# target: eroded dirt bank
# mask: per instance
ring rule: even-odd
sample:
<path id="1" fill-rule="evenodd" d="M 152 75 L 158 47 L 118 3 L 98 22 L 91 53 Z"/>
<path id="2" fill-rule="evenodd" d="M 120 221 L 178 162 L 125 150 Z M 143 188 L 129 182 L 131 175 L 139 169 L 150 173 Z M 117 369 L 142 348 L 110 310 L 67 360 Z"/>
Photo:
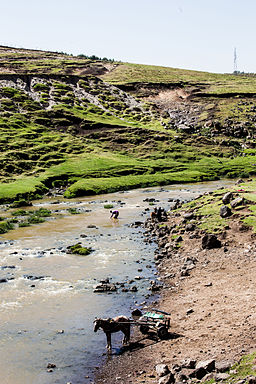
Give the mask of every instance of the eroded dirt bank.
<path id="1" fill-rule="evenodd" d="M 190 218 L 186 209 L 177 214 L 173 212 L 168 219 L 168 226 L 172 228 L 171 233 L 167 236 L 170 242 L 164 241 L 165 245 L 161 244 L 163 236 L 157 238 L 160 244 L 160 254 L 157 261 L 160 278 L 163 283 L 162 298 L 158 307 L 171 313 L 171 337 L 167 340 L 161 341 L 155 337 L 148 338 L 135 331 L 130 349 L 121 356 L 112 358 L 96 377 L 95 383 L 160 383 L 155 367 L 161 363 L 167 364 L 174 374 L 174 381 L 162 381 L 163 383 L 176 382 L 197 382 L 197 379 L 188 377 L 191 371 L 182 367 L 182 360 L 191 359 L 198 362 L 213 359 L 218 363 L 227 362 L 231 365 L 245 354 L 255 351 L 256 347 L 256 294 L 255 290 L 256 278 L 256 248 L 252 229 L 245 228 L 240 219 L 249 211 L 245 202 L 242 207 L 233 209 L 232 215 L 228 220 L 228 225 L 217 235 L 222 247 L 210 249 L 202 249 L 202 239 L 204 232 L 196 227 L 203 220 L 202 216 L 196 223 L 192 214 Z M 182 248 L 170 252 L 172 247 L 171 243 L 177 236 L 182 236 Z M 148 236 L 156 230 L 149 223 Z M 189 218 L 184 220 L 184 214 Z"/>

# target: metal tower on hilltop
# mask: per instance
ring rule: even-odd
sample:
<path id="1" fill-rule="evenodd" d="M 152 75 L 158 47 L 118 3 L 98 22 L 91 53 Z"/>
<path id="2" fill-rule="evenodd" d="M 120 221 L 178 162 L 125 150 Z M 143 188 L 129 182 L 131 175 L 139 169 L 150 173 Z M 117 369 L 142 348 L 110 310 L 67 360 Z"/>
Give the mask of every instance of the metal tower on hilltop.
<path id="1" fill-rule="evenodd" d="M 237 73 L 238 72 L 237 63 L 237 57 L 236 46 L 234 49 L 234 73 Z"/>

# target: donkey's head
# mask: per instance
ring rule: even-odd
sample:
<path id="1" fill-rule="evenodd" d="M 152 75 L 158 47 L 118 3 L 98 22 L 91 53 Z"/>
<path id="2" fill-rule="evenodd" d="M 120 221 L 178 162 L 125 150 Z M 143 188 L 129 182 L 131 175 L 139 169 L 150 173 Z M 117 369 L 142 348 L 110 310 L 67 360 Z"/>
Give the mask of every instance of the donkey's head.
<path id="1" fill-rule="evenodd" d="M 93 323 L 94 325 L 94 332 L 97 332 L 98 330 L 101 326 L 101 319 L 100 318 L 96 318 Z"/>

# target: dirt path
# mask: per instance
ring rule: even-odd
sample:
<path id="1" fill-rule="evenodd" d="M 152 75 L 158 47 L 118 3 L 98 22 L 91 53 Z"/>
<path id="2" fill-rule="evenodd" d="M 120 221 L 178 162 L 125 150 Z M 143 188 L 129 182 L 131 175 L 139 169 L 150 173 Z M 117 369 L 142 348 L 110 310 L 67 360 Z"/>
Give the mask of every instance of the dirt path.
<path id="1" fill-rule="evenodd" d="M 178 364 L 184 359 L 205 360 L 213 357 L 217 361 L 232 360 L 236 361 L 244 354 L 256 350 L 256 247 L 250 231 L 244 232 L 240 230 L 238 221 L 233 220 L 230 229 L 223 234 L 225 246 L 218 249 L 208 250 L 202 250 L 201 239 L 190 239 L 188 233 L 183 235 L 185 247 L 171 259 L 166 259 L 159 264 L 160 275 L 166 287 L 163 291 L 160 308 L 172 314 L 171 331 L 174 335 L 168 340 L 162 341 L 142 338 L 140 334 L 134 334 L 133 341 L 139 342 L 131 346 L 131 350 L 118 357 L 114 357 L 104 368 L 97 377 L 95 383 L 134 383 L 159 383 L 155 371 L 155 365 L 159 363 L 165 363 L 171 366 Z M 183 264 L 192 259 L 196 259 L 195 266 L 190 272 L 188 276 L 181 276 L 180 272 Z M 171 274 L 176 276 L 172 279 L 163 277 Z"/>

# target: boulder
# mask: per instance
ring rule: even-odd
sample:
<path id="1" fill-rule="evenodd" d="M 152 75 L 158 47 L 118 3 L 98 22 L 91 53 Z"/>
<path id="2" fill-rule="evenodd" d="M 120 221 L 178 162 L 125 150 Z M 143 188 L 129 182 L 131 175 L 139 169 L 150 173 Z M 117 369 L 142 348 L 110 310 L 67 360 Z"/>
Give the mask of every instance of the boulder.
<path id="1" fill-rule="evenodd" d="M 232 199 L 233 199 L 233 195 L 232 192 L 227 192 L 222 198 L 223 205 L 224 204 L 229 204 Z"/>
<path id="2" fill-rule="evenodd" d="M 170 371 L 167 365 L 162 363 L 163 364 L 157 364 L 155 368 L 156 370 L 157 375 L 160 377 L 167 375 L 169 372 L 170 374 Z"/>
<path id="3" fill-rule="evenodd" d="M 188 359 L 184 359 L 181 363 L 181 367 L 183 368 L 194 369 L 196 364 L 196 360 Z M 191 314 L 193 311 L 192 309 L 192 311 Z"/>
<path id="4" fill-rule="evenodd" d="M 209 359 L 211 360 L 201 361 L 196 364 L 196 369 L 202 368 L 206 370 L 208 372 L 212 372 L 215 368 L 215 360 L 213 359 Z"/>
<path id="5" fill-rule="evenodd" d="M 215 380 L 218 381 L 226 380 L 230 378 L 230 375 L 227 373 L 217 373 L 215 376 Z"/>
<path id="6" fill-rule="evenodd" d="M 184 219 L 186 220 L 190 220 L 194 218 L 194 213 L 192 212 L 187 212 L 189 213 L 185 213 L 183 216 Z"/>
<path id="7" fill-rule="evenodd" d="M 175 378 L 173 374 L 174 373 L 170 373 L 164 376 L 159 379 L 158 384 L 171 384 L 175 383 Z"/>
<path id="8" fill-rule="evenodd" d="M 211 234 L 207 234 L 202 237 L 202 248 L 205 249 L 210 249 L 219 248 L 221 247 L 221 243 L 220 240 L 217 239 L 216 235 Z"/>
<path id="9" fill-rule="evenodd" d="M 230 369 L 231 367 L 234 363 L 233 361 L 219 361 L 221 362 L 216 362 L 215 364 L 215 368 L 217 372 L 224 372 Z"/>
<path id="10" fill-rule="evenodd" d="M 247 376 L 246 379 L 248 384 L 256 384 L 256 376 L 249 375 L 251 376 Z"/>
<path id="11" fill-rule="evenodd" d="M 234 208 L 236 207 L 244 204 L 244 199 L 243 197 L 239 197 L 235 199 L 230 202 L 231 207 Z"/>
<path id="12" fill-rule="evenodd" d="M 186 225 L 185 230 L 186 232 L 193 231 L 194 231 L 196 227 L 195 228 L 195 224 L 190 223 Z"/>
<path id="13" fill-rule="evenodd" d="M 202 367 L 198 367 L 200 368 L 197 368 L 191 371 L 191 373 L 189 375 L 190 378 L 195 378 L 199 380 L 203 380 L 201 379 L 208 373 L 206 369 Z"/>
<path id="14" fill-rule="evenodd" d="M 222 207 L 221 205 L 220 211 L 220 215 L 222 218 L 226 218 L 231 216 L 232 215 L 232 211 L 231 210 L 228 206 L 224 205 Z"/>

